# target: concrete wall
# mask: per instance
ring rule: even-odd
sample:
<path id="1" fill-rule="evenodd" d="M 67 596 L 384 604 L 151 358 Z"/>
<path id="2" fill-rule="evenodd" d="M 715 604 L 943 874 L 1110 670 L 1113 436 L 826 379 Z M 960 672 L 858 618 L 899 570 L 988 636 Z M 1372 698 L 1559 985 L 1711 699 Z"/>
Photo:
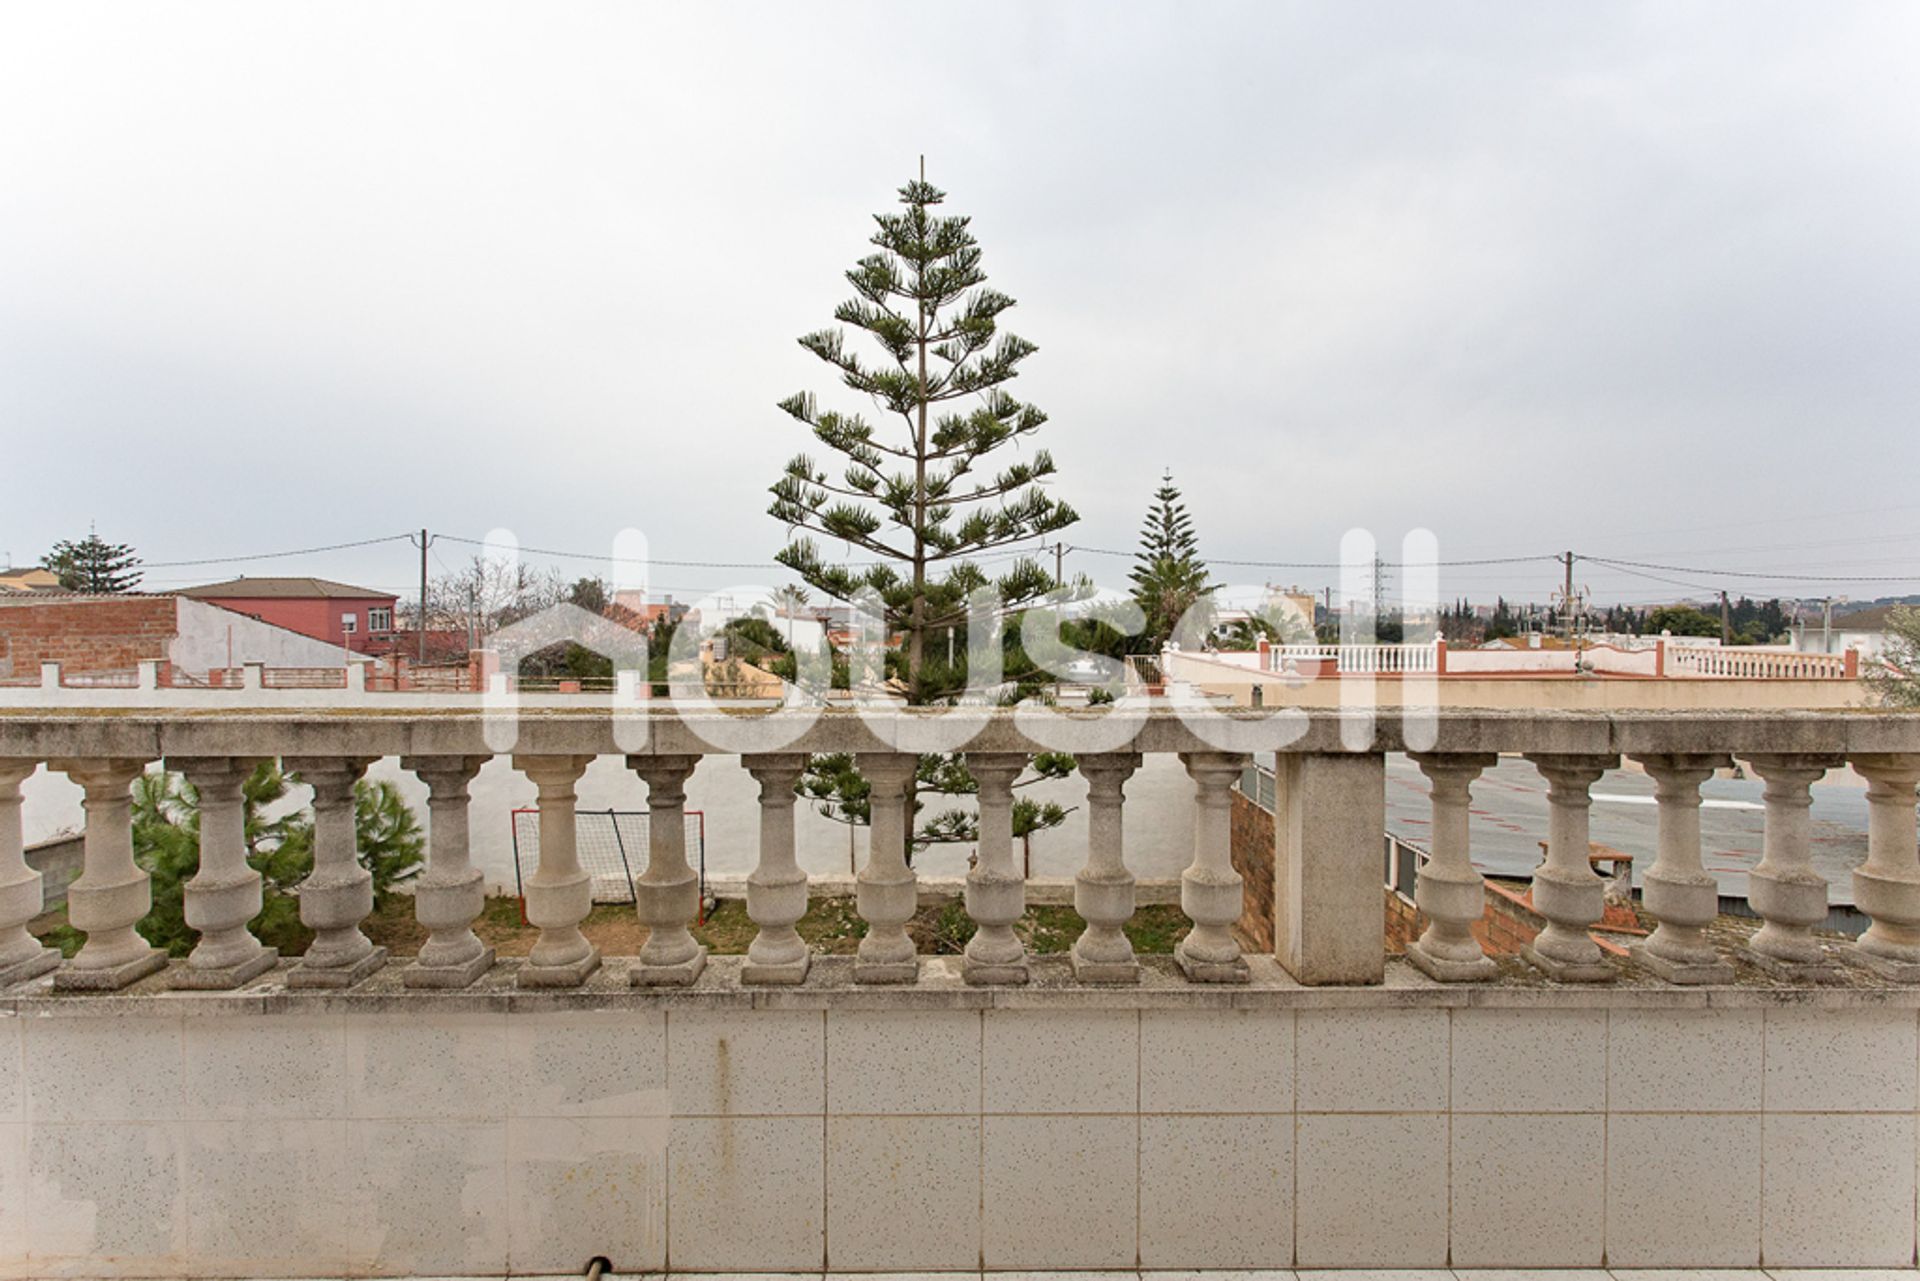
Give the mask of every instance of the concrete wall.
<path id="1" fill-rule="evenodd" d="M 178 632 L 166 655 L 175 664 L 202 678 L 210 668 L 262 663 L 272 667 L 343 667 L 352 657 L 341 647 L 209 603 L 178 597 Z"/>
<path id="2" fill-rule="evenodd" d="M 738 990 L 648 995 L 304 996 L 27 1000 L 0 1010 L 0 1277 L 576 1274 L 596 1254 L 620 1271 L 996 1270 L 1082 1268 L 1901 1266 L 1915 1258 L 1916 1018 L 1913 1007 L 1850 1005 L 1846 995 L 1700 993 L 1477 991 L 1475 1004 L 1411 987 L 1312 994 L 1272 983 L 1270 970 L 1237 994 L 1158 991 L 979 994 L 957 983 L 900 994 L 790 992 L 765 1007 Z"/>

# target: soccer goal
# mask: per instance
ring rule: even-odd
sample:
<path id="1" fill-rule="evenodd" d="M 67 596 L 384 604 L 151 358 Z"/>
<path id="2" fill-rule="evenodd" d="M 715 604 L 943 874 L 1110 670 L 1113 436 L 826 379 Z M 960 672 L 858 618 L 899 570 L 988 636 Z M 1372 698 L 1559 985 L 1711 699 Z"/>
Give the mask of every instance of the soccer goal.
<path id="1" fill-rule="evenodd" d="M 635 871 L 645 869 L 649 847 L 649 816 L 647 811 L 575 810 L 575 844 L 580 864 L 593 878 L 593 901 L 605 903 L 635 903 Z M 513 848 L 516 866 L 516 886 L 524 916 L 525 884 L 539 864 L 540 820 L 538 808 L 517 808 L 511 812 Z M 706 876 L 704 812 L 696 810 L 685 811 L 688 862 L 698 870 L 701 921 L 706 901 Z"/>

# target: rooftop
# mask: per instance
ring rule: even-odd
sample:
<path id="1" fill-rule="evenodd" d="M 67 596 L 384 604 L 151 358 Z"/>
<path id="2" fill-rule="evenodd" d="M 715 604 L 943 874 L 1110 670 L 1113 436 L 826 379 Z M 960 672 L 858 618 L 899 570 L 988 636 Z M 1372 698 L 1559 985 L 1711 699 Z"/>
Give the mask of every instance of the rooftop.
<path id="1" fill-rule="evenodd" d="M 275 598 L 298 599 L 322 598 L 393 599 L 395 594 L 350 585 L 315 577 L 242 577 L 228 581 L 183 589 L 177 594 L 200 599 L 237 598 Z"/>

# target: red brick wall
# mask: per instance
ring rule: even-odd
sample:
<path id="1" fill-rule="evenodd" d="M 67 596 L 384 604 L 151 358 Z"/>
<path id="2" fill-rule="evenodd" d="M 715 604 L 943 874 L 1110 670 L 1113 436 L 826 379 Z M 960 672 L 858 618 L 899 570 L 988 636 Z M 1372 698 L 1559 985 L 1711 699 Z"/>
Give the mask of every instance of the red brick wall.
<path id="1" fill-rule="evenodd" d="M 1275 830 L 1274 816 L 1254 803 L 1236 788 L 1231 793 L 1232 864 L 1243 879 L 1243 912 L 1234 929 L 1244 950 L 1271 955 L 1274 949 L 1274 864 Z"/>
<path id="2" fill-rule="evenodd" d="M 169 644 L 177 633 L 177 606 L 172 597 L 128 596 L 0 602 L 0 673 L 16 678 L 37 677 L 42 662 L 60 662 L 67 674 L 131 670 L 141 660 L 166 660 Z"/>

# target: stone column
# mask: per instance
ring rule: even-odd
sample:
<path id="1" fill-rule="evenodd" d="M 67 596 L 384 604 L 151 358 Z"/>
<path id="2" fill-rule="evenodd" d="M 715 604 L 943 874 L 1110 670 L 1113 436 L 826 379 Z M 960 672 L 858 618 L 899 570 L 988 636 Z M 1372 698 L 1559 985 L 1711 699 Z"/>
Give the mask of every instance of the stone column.
<path id="1" fill-rule="evenodd" d="M 1125 866 L 1123 840 L 1123 791 L 1125 782 L 1140 766 L 1142 758 L 1139 753 L 1101 753 L 1078 757 L 1078 767 L 1088 787 L 1088 852 L 1085 866 L 1075 875 L 1074 908 L 1087 924 L 1070 953 L 1075 979 L 1090 983 L 1138 983 L 1141 969 L 1124 928 L 1135 911 L 1135 879 Z"/>
<path id="2" fill-rule="evenodd" d="M 1302 985 L 1380 984 L 1385 974 L 1382 845 L 1385 829 L 1385 756 L 1380 752 L 1278 753 L 1275 774 L 1275 955 L 1283 967 Z"/>
<path id="3" fill-rule="evenodd" d="M 1243 911 L 1243 882 L 1231 861 L 1231 787 L 1250 759 L 1242 753 L 1205 752 L 1180 754 L 1194 785 L 1195 799 L 1193 860 L 1182 875 L 1181 905 L 1194 927 L 1176 948 L 1175 958 L 1190 982 L 1239 983 L 1249 981 L 1249 968 L 1231 931 Z"/>
<path id="4" fill-rule="evenodd" d="M 917 877 L 906 861 L 906 844 L 913 822 L 907 806 L 908 785 L 914 778 L 919 764 L 916 755 L 903 753 L 860 753 L 855 765 L 870 782 L 869 857 L 856 878 L 857 908 L 868 929 L 857 950 L 853 978 L 859 983 L 913 983 L 919 975 L 915 947 L 905 928 L 917 908 Z"/>
<path id="5" fill-rule="evenodd" d="M 30 759 L 0 759 L 0 988 L 34 978 L 60 966 L 61 952 L 42 944 L 29 933 L 26 925 L 44 910 L 42 874 L 27 867 L 23 851 L 21 784 L 36 771 L 38 762 Z"/>
<path id="6" fill-rule="evenodd" d="M 88 936 L 80 951 L 54 974 L 54 987 L 59 990 L 117 990 L 167 966 L 167 954 L 147 944 L 135 928 L 151 908 L 150 878 L 133 860 L 130 785 L 144 772 L 146 762 L 138 759 L 90 759 L 53 763 L 84 789 L 85 826 L 82 875 L 68 888 L 69 922 Z"/>
<path id="7" fill-rule="evenodd" d="M 1735 971 L 1705 939 L 1702 929 L 1719 915 L 1717 879 L 1702 868 L 1699 786 L 1732 761 L 1726 754 L 1703 754 L 1647 754 L 1634 757 L 1654 780 L 1658 807 L 1657 858 L 1643 876 L 1643 906 L 1658 924 L 1650 937 L 1631 946 L 1634 959 L 1658 976 L 1678 985 L 1732 983 Z"/>
<path id="8" fill-rule="evenodd" d="M 473 931 L 472 924 L 484 910 L 484 874 L 471 865 L 468 785 L 490 758 L 485 756 L 423 756 L 402 758 L 401 765 L 428 785 L 430 813 L 428 867 L 415 883 L 415 916 L 431 932 L 415 963 L 402 971 L 402 982 L 410 988 L 453 989 L 469 987 L 491 968 L 496 954 Z"/>
<path id="9" fill-rule="evenodd" d="M 1589 816 L 1591 784 L 1620 763 L 1614 754 L 1546 753 L 1526 756 L 1548 781 L 1549 838 L 1546 856 L 1533 873 L 1532 896 L 1533 909 L 1548 921 L 1547 926 L 1523 952 L 1526 959 L 1554 979 L 1565 982 L 1611 982 L 1617 975 L 1587 931 L 1604 915 L 1605 882 L 1591 870 Z"/>
<path id="10" fill-rule="evenodd" d="M 797 864 L 795 844 L 796 783 L 809 759 L 802 752 L 743 756 L 742 763 L 759 784 L 760 853 L 758 863 L 747 882 L 747 912 L 758 928 L 742 970 L 743 983 L 796 984 L 804 980 L 810 964 L 810 951 L 795 927 L 808 908 L 808 875 Z"/>
<path id="11" fill-rule="evenodd" d="M 182 772 L 199 796 L 199 862 L 197 874 L 184 886 L 184 921 L 201 935 L 185 966 L 174 970 L 170 984 L 177 988 L 217 990 L 233 989 L 275 966 L 278 951 L 264 946 L 247 930 L 248 922 L 260 913 L 263 900 L 260 874 L 248 864 L 243 787 L 259 763 L 257 759 L 220 757 L 214 758 L 168 758 L 167 767 Z"/>
<path id="12" fill-rule="evenodd" d="M 600 966 L 600 954 L 579 929 L 592 907 L 592 878 L 579 864 L 575 838 L 576 785 L 592 756 L 515 755 L 512 764 L 537 785 L 540 828 L 538 867 L 523 885 L 527 920 L 541 932 L 516 982 L 523 987 L 577 987 Z"/>
<path id="13" fill-rule="evenodd" d="M 686 857 L 685 784 L 701 758 L 693 755 L 628 756 L 628 765 L 648 786 L 649 859 L 646 869 L 636 882 L 636 913 L 650 931 L 630 972 L 630 983 L 637 986 L 668 986 L 692 984 L 705 966 L 706 952 L 687 929 L 700 910 L 698 877 Z"/>
<path id="14" fill-rule="evenodd" d="M 1920 753 L 1858 755 L 1851 759 L 1854 770 L 1868 780 L 1869 840 L 1867 861 L 1851 873 L 1856 906 L 1872 918 L 1871 927 L 1846 951 L 1850 958 L 1890 978 L 1903 982 L 1920 982 L 1920 848 L 1916 842 L 1916 786 L 1920 781 Z"/>
<path id="15" fill-rule="evenodd" d="M 966 765 L 977 784 L 977 857 L 965 880 L 965 908 L 978 927 L 966 947 L 962 967 L 964 981 L 974 985 L 1013 985 L 1028 982 L 1027 956 L 1014 928 L 1025 912 L 1025 879 L 1014 860 L 1012 828 L 1013 784 L 1027 766 L 1024 753 L 966 753 Z"/>
<path id="16" fill-rule="evenodd" d="M 353 985 L 379 969 L 387 961 L 387 948 L 375 946 L 362 932 L 362 923 L 374 908 L 373 874 L 359 862 L 354 788 L 374 758 L 316 757 L 284 759 L 282 767 L 313 788 L 314 834 L 313 872 L 299 886 L 300 919 L 317 936 L 300 963 L 286 976 L 290 987 L 344 988 Z"/>
<path id="17" fill-rule="evenodd" d="M 1418 873 L 1414 901 L 1430 922 L 1420 938 L 1407 945 L 1407 958 L 1421 971 L 1441 982 L 1481 981 L 1498 976 L 1498 966 L 1485 953 L 1471 929 L 1484 915 L 1485 895 L 1483 879 L 1470 860 L 1470 785 L 1482 772 L 1498 763 L 1496 753 L 1429 754 L 1413 753 L 1412 758 L 1429 780 L 1431 809 L 1431 857 Z"/>
<path id="18" fill-rule="evenodd" d="M 1837 755 L 1796 753 L 1751 755 L 1743 758 L 1764 781 L 1765 823 L 1762 860 L 1749 874 L 1748 902 L 1765 922 L 1750 941 L 1744 955 L 1770 972 L 1798 981 L 1817 982 L 1833 978 L 1839 969 L 1811 933 L 1811 927 L 1825 921 L 1828 913 L 1827 881 L 1811 866 L 1810 786 L 1831 768 L 1844 766 L 1844 758 Z"/>

